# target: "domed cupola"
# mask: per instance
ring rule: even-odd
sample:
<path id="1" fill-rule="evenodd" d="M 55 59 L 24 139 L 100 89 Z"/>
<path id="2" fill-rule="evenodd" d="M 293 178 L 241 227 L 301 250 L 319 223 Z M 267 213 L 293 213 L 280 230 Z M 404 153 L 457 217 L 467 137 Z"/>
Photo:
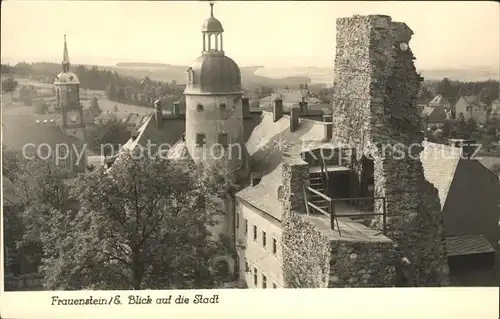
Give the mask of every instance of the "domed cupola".
<path id="1" fill-rule="evenodd" d="M 64 45 L 63 60 L 61 64 L 62 66 L 62 72 L 57 75 L 54 84 L 72 84 L 76 85 L 79 84 L 79 80 L 76 74 L 70 71 L 70 65 L 69 56 L 66 39 L 66 35 L 64 35 Z"/>
<path id="2" fill-rule="evenodd" d="M 210 3 L 210 17 L 204 23 L 202 27 L 203 50 L 201 55 L 187 70 L 187 85 L 184 93 L 187 94 L 229 94 L 242 92 L 240 70 L 237 64 L 230 58 L 226 56 L 223 50 L 223 28 L 221 22 L 214 17 L 213 8 L 213 3 Z"/>
<path id="3" fill-rule="evenodd" d="M 215 33 L 220 33 L 224 31 L 222 25 L 220 21 L 214 17 L 213 12 L 213 3 L 210 3 L 211 7 L 211 10 L 210 17 L 204 21 L 202 28 L 202 32 Z"/>

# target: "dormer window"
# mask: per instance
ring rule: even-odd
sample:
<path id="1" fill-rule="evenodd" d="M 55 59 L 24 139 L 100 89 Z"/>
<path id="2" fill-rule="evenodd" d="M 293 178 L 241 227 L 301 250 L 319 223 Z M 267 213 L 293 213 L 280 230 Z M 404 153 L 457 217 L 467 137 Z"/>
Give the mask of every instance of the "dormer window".
<path id="1" fill-rule="evenodd" d="M 192 68 L 188 68 L 186 72 L 187 74 L 187 83 L 189 84 L 193 84 L 193 77 L 194 73 Z"/>

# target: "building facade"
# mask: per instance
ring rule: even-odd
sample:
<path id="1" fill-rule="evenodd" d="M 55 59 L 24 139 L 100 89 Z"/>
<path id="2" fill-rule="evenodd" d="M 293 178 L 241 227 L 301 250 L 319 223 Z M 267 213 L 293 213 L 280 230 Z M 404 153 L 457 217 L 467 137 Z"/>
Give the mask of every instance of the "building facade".
<path id="1" fill-rule="evenodd" d="M 479 100 L 478 96 L 461 96 L 455 105 L 456 118 L 459 119 L 462 113 L 465 120 L 473 119 L 477 124 L 485 124 L 488 118 L 488 114 L 487 105 Z"/>

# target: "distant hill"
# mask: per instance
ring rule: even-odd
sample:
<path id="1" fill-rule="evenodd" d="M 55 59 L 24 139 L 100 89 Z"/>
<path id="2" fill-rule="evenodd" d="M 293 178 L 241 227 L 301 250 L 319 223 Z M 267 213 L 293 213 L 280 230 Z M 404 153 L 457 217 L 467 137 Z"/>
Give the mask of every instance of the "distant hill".
<path id="1" fill-rule="evenodd" d="M 478 68 L 450 69 L 443 68 L 441 69 L 422 69 L 416 70 L 427 80 L 440 80 L 445 77 L 446 77 L 452 80 L 469 81 L 484 81 L 489 79 L 500 80 L 500 70 L 496 69 L 493 67 L 478 67 Z M 330 68 L 313 67 L 291 68 L 260 68 L 254 74 L 271 78 L 280 78 L 288 76 L 305 76 L 310 78 L 313 83 L 326 83 L 332 86 L 333 80 L 333 66 Z"/>
<path id="2" fill-rule="evenodd" d="M 131 68 L 138 67 L 142 68 L 144 67 L 163 68 L 170 67 L 171 65 L 161 63 L 157 63 L 137 62 L 133 63 L 129 62 L 125 62 L 121 63 L 117 63 L 116 66 L 116 67 L 120 68 L 121 67 Z"/>
<path id="3" fill-rule="evenodd" d="M 188 66 L 177 66 L 165 64 L 145 63 L 119 63 L 114 67 L 102 67 L 119 73 L 126 76 L 141 77 L 147 76 L 154 80 L 169 81 L 175 81 L 180 84 L 185 83 L 185 72 Z M 287 86 L 290 88 L 296 88 L 300 85 L 310 82 L 311 80 L 308 76 L 302 75 L 288 75 L 281 78 L 272 78 L 259 75 L 255 72 L 263 68 L 260 66 L 251 66 L 247 67 L 241 67 L 242 83 L 246 89 L 252 89 L 256 87 L 263 86 L 274 88 L 283 88 Z"/>

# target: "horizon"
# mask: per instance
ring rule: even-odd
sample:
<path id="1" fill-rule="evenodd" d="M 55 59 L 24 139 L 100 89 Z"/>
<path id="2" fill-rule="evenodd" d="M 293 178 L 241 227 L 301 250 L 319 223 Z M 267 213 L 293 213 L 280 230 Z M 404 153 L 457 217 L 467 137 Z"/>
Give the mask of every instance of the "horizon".
<path id="1" fill-rule="evenodd" d="M 406 23 L 414 32 L 410 45 L 415 55 L 417 68 L 430 70 L 479 68 L 490 69 L 500 67 L 500 20 L 499 5 L 491 2 L 363 2 L 296 2 L 292 1 L 274 2 L 237 2 L 224 1 L 215 3 L 214 14 L 223 24 L 225 52 L 242 67 L 260 66 L 279 69 L 312 67 L 321 68 L 333 68 L 335 51 L 335 18 L 363 14 L 387 14 L 394 20 Z M 62 58 L 63 34 L 67 34 L 71 64 L 114 66 L 118 63 L 158 63 L 180 66 L 190 65 L 201 53 L 201 25 L 209 15 L 209 5 L 200 1 L 186 2 L 75 2 L 45 1 L 30 2 L 15 0 L 3 3 L 2 18 L 2 62 L 48 62 L 59 63 Z M 287 19 L 277 22 L 276 13 L 285 10 Z M 26 28 L 26 21 L 30 21 L 37 28 Z M 252 45 L 241 45 L 242 41 L 246 41 Z M 300 27 L 296 28 L 296 21 L 300 21 Z M 285 61 L 284 56 L 290 57 Z"/>

